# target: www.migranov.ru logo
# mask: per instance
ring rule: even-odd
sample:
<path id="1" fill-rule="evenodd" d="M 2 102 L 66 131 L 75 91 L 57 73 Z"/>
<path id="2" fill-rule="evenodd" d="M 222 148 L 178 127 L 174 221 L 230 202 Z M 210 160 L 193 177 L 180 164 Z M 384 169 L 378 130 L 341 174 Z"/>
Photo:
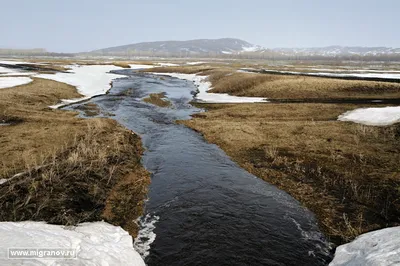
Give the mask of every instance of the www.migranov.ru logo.
<path id="1" fill-rule="evenodd" d="M 52 248 L 9 248 L 8 251 L 8 258 L 11 259 L 39 259 L 37 258 L 44 259 L 74 259 L 78 256 L 75 249 Z"/>

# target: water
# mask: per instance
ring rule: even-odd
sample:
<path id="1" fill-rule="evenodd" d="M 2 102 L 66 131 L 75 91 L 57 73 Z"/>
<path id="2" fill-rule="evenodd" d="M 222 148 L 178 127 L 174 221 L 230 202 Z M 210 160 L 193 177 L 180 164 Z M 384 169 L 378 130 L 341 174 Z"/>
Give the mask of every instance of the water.
<path id="1" fill-rule="evenodd" d="M 113 114 L 112 118 L 139 134 L 142 138 L 146 151 L 143 157 L 143 164 L 153 174 L 146 206 L 146 213 L 140 222 L 142 229 L 136 245 L 146 257 L 146 264 L 151 265 L 325 265 L 331 258 L 327 241 L 319 230 L 313 214 L 304 208 L 286 193 L 250 174 L 231 161 L 223 151 L 215 145 L 207 143 L 198 133 L 174 122 L 178 119 L 190 119 L 190 115 L 200 111 L 188 103 L 196 89 L 192 83 L 173 78 L 134 73 L 130 70 L 119 70 L 118 74 L 127 74 L 127 78 L 115 80 L 110 94 L 92 99 L 104 112 Z M 172 108 L 161 108 L 142 102 L 141 98 L 156 92 L 165 92 L 173 104 Z"/>

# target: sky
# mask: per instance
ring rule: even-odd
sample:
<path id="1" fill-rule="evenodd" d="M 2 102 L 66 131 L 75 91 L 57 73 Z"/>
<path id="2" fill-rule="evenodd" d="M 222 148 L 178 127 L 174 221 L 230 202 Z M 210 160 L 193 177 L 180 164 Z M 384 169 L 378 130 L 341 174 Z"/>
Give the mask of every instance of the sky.
<path id="1" fill-rule="evenodd" d="M 379 46 L 400 47 L 399 21 L 400 1 L 396 0 L 262 0 L 178 0 L 66 0 L 0 0 L 0 48 L 43 48 L 53 52 L 80 52 L 140 42 L 173 40 L 208 39 L 229 37 L 242 39 L 268 48 L 285 47 L 319 47 L 332 45 L 355 46 Z"/>

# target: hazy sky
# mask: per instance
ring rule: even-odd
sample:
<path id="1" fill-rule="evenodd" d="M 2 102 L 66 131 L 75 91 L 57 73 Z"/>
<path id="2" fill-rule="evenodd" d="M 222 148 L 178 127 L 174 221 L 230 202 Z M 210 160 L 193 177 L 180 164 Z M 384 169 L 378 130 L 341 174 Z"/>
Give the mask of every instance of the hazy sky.
<path id="1" fill-rule="evenodd" d="M 63 52 L 78 52 L 145 41 L 168 40 L 183 40 L 201 38 L 235 37 L 270 48 L 277 47 L 309 47 L 335 45 L 358 46 L 385 46 L 400 47 L 399 21 L 400 1 L 396 0 L 242 0 L 163 0 L 65 0 L 0 0 L 0 48 L 45 48 L 50 51 Z"/>

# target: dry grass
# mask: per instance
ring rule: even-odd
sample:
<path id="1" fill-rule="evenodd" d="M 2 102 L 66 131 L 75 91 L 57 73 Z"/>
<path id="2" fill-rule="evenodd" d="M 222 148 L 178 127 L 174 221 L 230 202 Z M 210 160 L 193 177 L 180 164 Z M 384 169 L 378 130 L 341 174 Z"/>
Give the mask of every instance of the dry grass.
<path id="1" fill-rule="evenodd" d="M 0 127 L 0 141 L 2 149 L 0 149 L 1 167 L 0 178 L 9 178 L 20 172 L 20 174 L 0 186 L 0 221 L 19 221 L 26 220 L 45 221 L 58 224 L 75 224 L 79 222 L 105 220 L 116 225 L 120 225 L 135 236 L 138 231 L 134 221 L 141 213 L 143 199 L 145 198 L 149 176 L 140 164 L 140 159 L 142 150 L 140 139 L 133 133 L 119 126 L 115 121 L 108 119 L 81 119 L 76 117 L 76 113 L 51 109 L 46 106 L 57 104 L 60 99 L 80 97 L 75 88 L 65 84 L 43 79 L 35 79 L 32 83 L 18 87 L 0 90 L 0 121 L 12 124 Z M 88 104 L 89 112 L 95 112 L 98 107 Z"/>
<path id="2" fill-rule="evenodd" d="M 23 174 L 0 186 L 0 219 L 4 221 L 21 221 L 26 220 L 45 221 L 56 224 L 71 225 L 105 219 L 114 224 L 119 225 L 135 234 L 137 229 L 134 225 L 134 220 L 142 214 L 142 204 L 146 195 L 149 176 L 140 165 L 140 159 L 142 150 L 139 138 L 131 132 L 120 127 L 112 120 L 102 119 L 87 120 L 87 127 L 84 137 L 76 137 L 71 145 L 53 153 L 51 157 L 37 165 L 27 165 L 27 169 Z"/>
<path id="3" fill-rule="evenodd" d="M 355 80 L 349 80 L 303 76 L 289 75 L 259 74 L 253 73 L 237 72 L 238 67 L 233 64 L 224 66 L 215 64 L 207 64 L 209 65 L 191 66 L 163 67 L 158 67 L 141 71 L 145 72 L 176 73 L 207 75 L 213 86 L 211 92 L 218 93 L 226 93 L 238 96 L 246 96 L 263 97 L 273 99 L 343 99 L 377 98 L 381 99 L 392 98 L 400 98 L 400 83 L 379 82 Z"/>
<path id="4" fill-rule="evenodd" d="M 238 105 L 198 104 L 202 107 L 207 108 L 208 112 L 197 115 L 193 120 L 181 122 L 202 133 L 208 141 L 218 145 L 246 170 L 288 192 L 316 214 L 322 228 L 331 239 L 338 244 L 349 241 L 361 233 L 371 230 L 400 224 L 400 169 L 398 163 L 400 159 L 400 125 L 381 128 L 377 127 L 362 126 L 355 124 L 336 121 L 337 116 L 343 112 L 361 106 L 329 104 L 242 104 Z"/>
<path id="5" fill-rule="evenodd" d="M 227 93 L 238 96 L 247 96 L 264 97 L 272 99 L 311 99 L 315 98 L 320 99 L 331 98 L 396 98 L 400 97 L 400 84 L 396 83 L 345 80 L 325 78 L 300 76 L 264 74 L 241 73 L 233 72 L 226 72 L 223 76 L 220 70 L 215 73 L 211 73 L 209 78 L 213 85 L 212 92 L 221 93 Z"/>
<path id="6" fill-rule="evenodd" d="M 149 97 L 144 98 L 143 101 L 149 103 L 156 105 L 160 107 L 167 107 L 171 106 L 171 102 L 163 98 L 167 97 L 166 96 L 165 92 L 161 92 L 163 93 L 154 93 L 149 95 Z"/>
<path id="7" fill-rule="evenodd" d="M 100 108 L 97 104 L 93 103 L 88 103 L 80 105 L 74 108 L 77 110 L 81 110 L 86 114 L 84 115 L 90 117 L 99 115 L 101 113 L 101 109 Z"/>
<path id="8" fill-rule="evenodd" d="M 140 71 L 143 72 L 148 72 L 167 73 L 178 73 L 191 74 L 195 74 L 206 71 L 215 69 L 214 67 L 206 66 L 198 65 L 200 66 L 195 65 L 197 66 L 179 66 L 161 67 L 157 67 L 149 69 L 144 69 Z"/>

